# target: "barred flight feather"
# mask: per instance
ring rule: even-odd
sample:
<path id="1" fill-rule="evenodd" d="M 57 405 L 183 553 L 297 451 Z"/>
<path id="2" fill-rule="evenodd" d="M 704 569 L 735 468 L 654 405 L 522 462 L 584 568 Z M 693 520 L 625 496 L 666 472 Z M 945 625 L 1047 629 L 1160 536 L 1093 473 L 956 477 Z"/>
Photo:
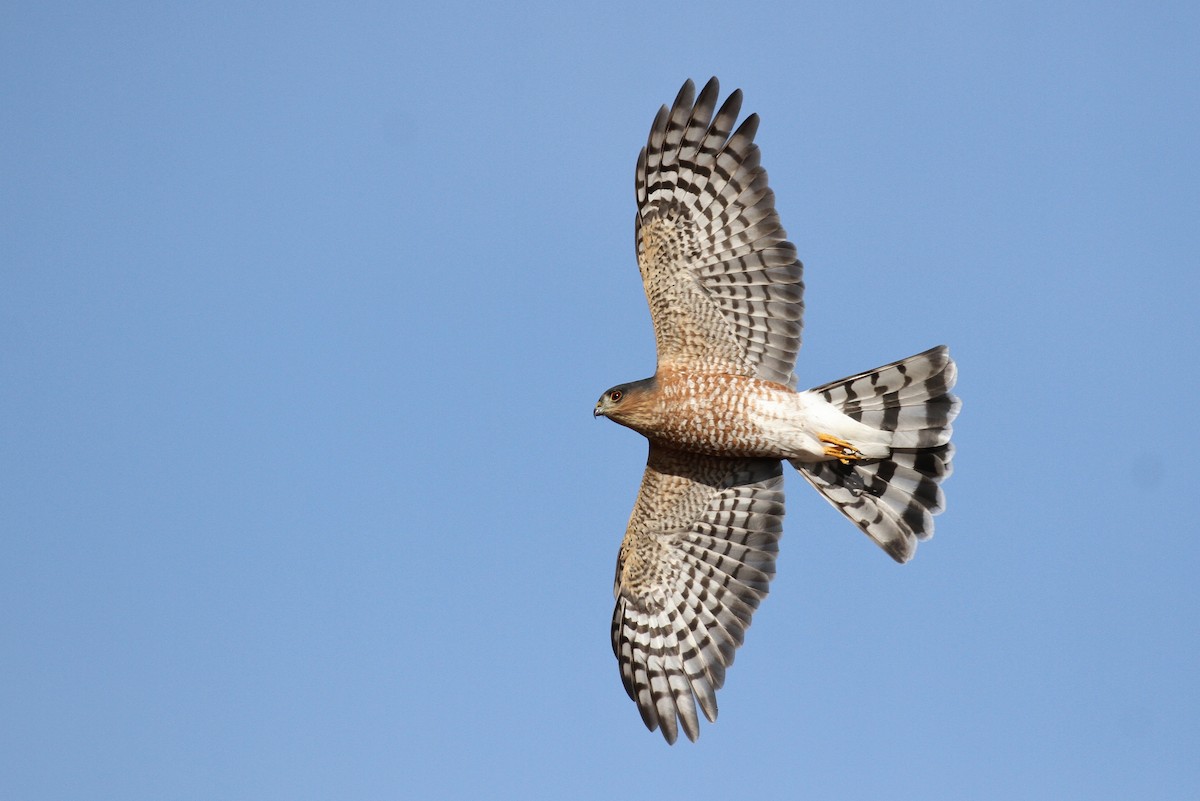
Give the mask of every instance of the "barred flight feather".
<path id="1" fill-rule="evenodd" d="M 697 708 L 712 722 L 717 716 L 716 693 L 750 622 L 773 577 L 784 509 L 781 466 L 774 460 L 724 459 L 680 453 L 652 446 L 646 473 L 618 562 L 614 591 L 617 601 L 612 624 L 613 650 L 619 662 L 623 683 L 650 730 L 659 729 L 670 743 L 677 739 L 679 728 L 692 741 L 699 735 Z M 668 507 L 669 519 L 650 519 L 643 510 Z M 641 569 L 646 560 L 654 560 L 657 571 Z"/>
<path id="2" fill-rule="evenodd" d="M 800 322 L 803 311 L 802 267 L 774 208 L 775 199 L 754 140 L 759 118 L 751 114 L 733 131 L 741 104 L 740 92 L 733 93 L 713 116 L 720 85 L 713 78 L 693 103 L 696 88 L 690 81 L 684 85 L 672 106 L 660 109 L 638 162 L 635 190 L 639 205 L 636 227 L 638 254 L 656 333 L 660 368 L 680 361 L 703 362 L 709 371 L 751 376 L 794 387 L 794 364 L 801 342 Z"/>

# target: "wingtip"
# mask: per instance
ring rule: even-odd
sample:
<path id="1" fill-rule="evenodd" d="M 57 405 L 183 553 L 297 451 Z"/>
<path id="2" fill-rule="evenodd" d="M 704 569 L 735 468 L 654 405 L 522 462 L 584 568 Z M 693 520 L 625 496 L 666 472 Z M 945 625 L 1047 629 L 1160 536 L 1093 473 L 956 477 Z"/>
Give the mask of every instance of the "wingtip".
<path id="1" fill-rule="evenodd" d="M 683 84 L 677 95 L 673 105 L 675 107 L 689 107 L 693 104 L 695 93 L 695 83 L 689 78 Z"/>

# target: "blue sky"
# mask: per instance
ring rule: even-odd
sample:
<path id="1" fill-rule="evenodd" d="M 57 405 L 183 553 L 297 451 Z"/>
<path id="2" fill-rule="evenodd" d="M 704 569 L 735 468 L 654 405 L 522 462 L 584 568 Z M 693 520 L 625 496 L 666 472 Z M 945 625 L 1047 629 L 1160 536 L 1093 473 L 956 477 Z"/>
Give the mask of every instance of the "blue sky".
<path id="1" fill-rule="evenodd" d="M 10 10 L 0 31 L 0 471 L 0 797 L 27 799 L 727 798 L 732 797 L 1051 799 L 1186 798 L 1200 793 L 1199 535 L 1194 511 L 1200 226 L 1200 14 L 1193 3 L 823 4 L 503 4 L 33 4 Z M 896 566 L 792 474 L 779 573 L 720 696 L 721 720 L 673 749 L 645 729 L 621 686 L 608 641 L 613 565 L 646 455 L 639 436 L 590 414 L 600 390 L 653 372 L 653 341 L 632 251 L 634 161 L 655 113 L 685 80 L 744 89 L 782 218 L 805 263 L 808 307 L 800 383 L 814 386 L 946 342 L 959 363 L 958 458 L 937 534 L 906 567 Z"/>

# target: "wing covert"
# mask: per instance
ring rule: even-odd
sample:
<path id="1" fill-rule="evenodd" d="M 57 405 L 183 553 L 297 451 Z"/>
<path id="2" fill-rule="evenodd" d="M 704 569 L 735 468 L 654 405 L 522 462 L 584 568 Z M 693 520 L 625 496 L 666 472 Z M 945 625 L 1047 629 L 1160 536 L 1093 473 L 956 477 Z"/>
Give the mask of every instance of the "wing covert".
<path id="1" fill-rule="evenodd" d="M 638 160 L 636 182 L 638 209 L 635 234 L 639 265 L 655 329 L 659 368 L 734 373 L 795 386 L 794 364 L 801 342 L 803 303 L 802 265 L 780 222 L 754 139 L 759 117 L 751 115 L 734 131 L 741 105 L 741 90 L 733 92 L 713 115 L 720 87 L 713 77 L 694 101 L 694 84 L 687 80 L 671 108 L 661 108 Z"/>
<path id="2" fill-rule="evenodd" d="M 676 741 L 679 725 L 693 742 L 699 734 L 697 706 L 711 723 L 717 718 L 716 691 L 723 685 L 725 673 L 774 574 L 784 508 L 782 469 L 779 461 L 758 459 L 725 459 L 678 452 L 651 444 L 646 470 L 618 559 L 614 588 L 616 602 L 612 626 L 612 642 L 624 685 L 650 731 L 660 728 L 668 743 Z"/>

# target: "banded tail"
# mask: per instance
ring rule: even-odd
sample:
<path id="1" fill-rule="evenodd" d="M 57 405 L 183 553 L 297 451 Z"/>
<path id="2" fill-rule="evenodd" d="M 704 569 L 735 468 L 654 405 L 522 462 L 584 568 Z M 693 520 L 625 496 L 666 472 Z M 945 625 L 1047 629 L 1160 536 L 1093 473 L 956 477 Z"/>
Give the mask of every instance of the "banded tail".
<path id="1" fill-rule="evenodd" d="M 944 345 L 876 369 L 811 389 L 851 419 L 893 434 L 891 454 L 887 458 L 856 461 L 791 462 L 806 480 L 898 562 L 906 562 L 914 555 L 918 541 L 929 539 L 934 531 L 933 516 L 944 510 L 944 496 L 939 483 L 951 474 L 952 444 L 952 422 L 960 410 L 960 401 L 950 393 L 956 381 L 956 367 Z"/>

